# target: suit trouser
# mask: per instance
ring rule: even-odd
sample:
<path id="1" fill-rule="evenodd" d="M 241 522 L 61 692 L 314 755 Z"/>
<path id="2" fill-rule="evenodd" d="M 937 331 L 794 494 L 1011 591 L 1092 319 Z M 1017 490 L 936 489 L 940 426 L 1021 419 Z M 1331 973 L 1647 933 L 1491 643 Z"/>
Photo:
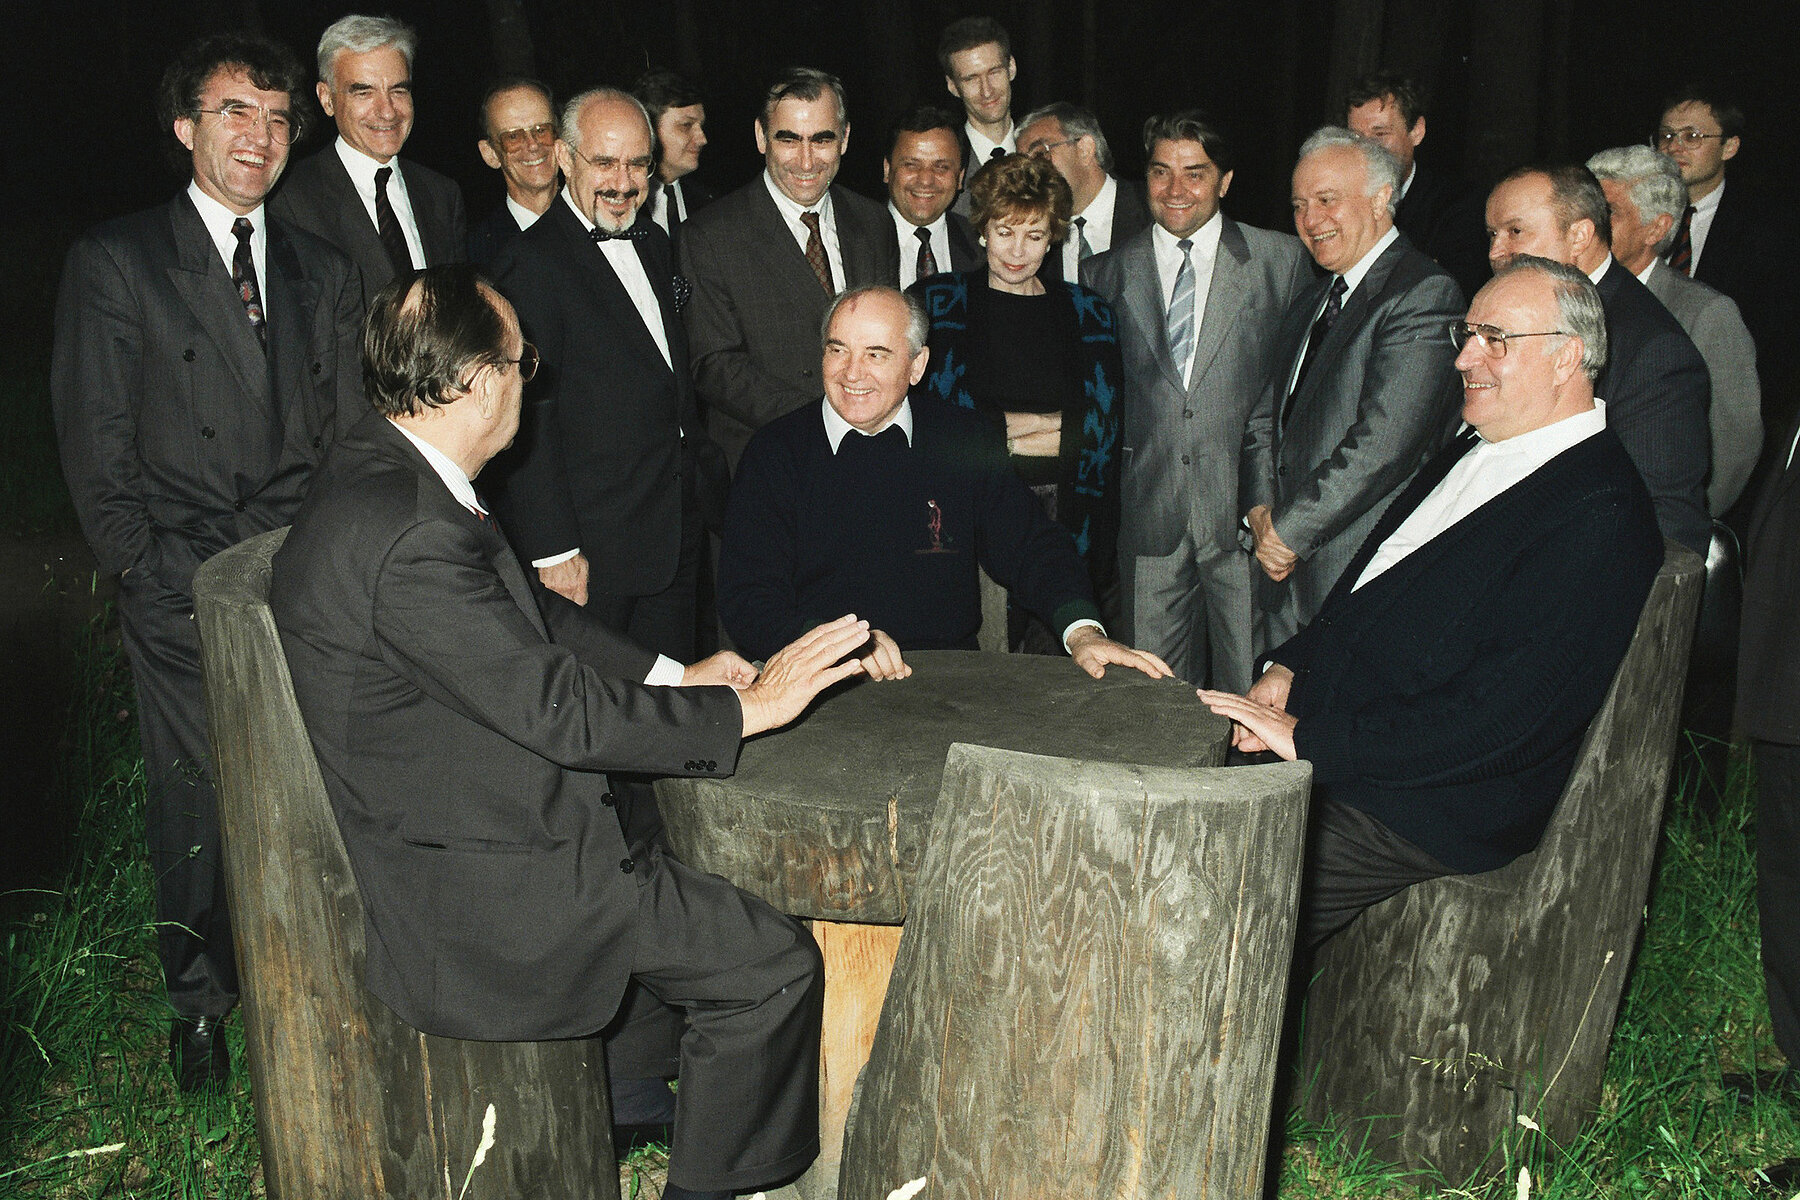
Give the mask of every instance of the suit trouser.
<path id="1" fill-rule="evenodd" d="M 1757 892 L 1765 986 L 1776 1043 L 1790 1063 L 1800 1067 L 1800 746 L 1755 740 L 1753 746 L 1757 783 Z"/>
<path id="2" fill-rule="evenodd" d="M 1300 927 L 1296 943 L 1308 951 L 1350 924 L 1366 909 L 1424 880 L 1457 873 L 1365 812 L 1345 804 L 1314 799 L 1300 902 Z"/>
<path id="3" fill-rule="evenodd" d="M 198 642 L 190 600 L 139 569 L 121 579 L 118 608 L 124 644 L 133 672 L 146 777 L 146 832 L 155 887 L 158 949 L 171 1006 L 184 1017 L 219 1016 L 229 1011 L 238 997 L 238 981 L 222 864 L 217 802 L 212 780 Z"/>
<path id="4" fill-rule="evenodd" d="M 1174 553 L 1164 556 L 1121 555 L 1122 608 L 1126 618 L 1125 637 L 1130 644 L 1158 655 L 1185 681 L 1241 694 L 1253 683 L 1251 636 L 1251 557 L 1233 544 L 1225 550 L 1198 547 L 1191 531 L 1184 533 Z"/>
<path id="5" fill-rule="evenodd" d="M 719 878 L 687 868 L 662 852 L 652 851 L 634 875 L 640 879 L 636 951 L 632 963 L 632 979 L 664 1002 L 686 1012 L 687 1027 L 680 1044 L 680 1085 L 670 1159 L 670 1181 L 692 1190 L 741 1190 L 780 1182 L 802 1171 L 818 1154 L 818 1056 L 824 969 L 818 948 L 803 925 Z"/>

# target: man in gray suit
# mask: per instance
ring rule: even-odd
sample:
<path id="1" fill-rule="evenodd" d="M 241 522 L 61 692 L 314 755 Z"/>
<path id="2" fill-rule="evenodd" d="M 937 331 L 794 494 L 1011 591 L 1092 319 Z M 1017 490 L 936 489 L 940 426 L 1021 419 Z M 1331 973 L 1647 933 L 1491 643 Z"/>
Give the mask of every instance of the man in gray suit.
<path id="1" fill-rule="evenodd" d="M 1456 427 L 1459 392 L 1448 325 L 1463 315 L 1463 298 L 1453 279 L 1407 240 L 1393 225 L 1393 205 L 1400 181 L 1399 164 L 1385 148 L 1340 127 L 1325 126 L 1303 143 L 1291 188 L 1296 232 L 1327 276 L 1302 292 L 1287 310 L 1277 344 L 1275 367 L 1246 431 L 1243 498 L 1249 504 L 1242 539 L 1261 567 L 1257 601 L 1258 651 L 1280 644 L 1309 622 L 1392 498 Z"/>
<path id="2" fill-rule="evenodd" d="M 332 146 L 296 164 L 270 205 L 275 216 L 332 243 L 355 262 L 361 272 L 365 303 L 398 272 L 464 260 L 467 251 L 464 205 L 455 182 L 399 155 L 411 132 L 414 119 L 412 73 L 417 37 L 411 28 L 392 18 L 351 14 L 328 26 L 318 43 L 318 100 L 326 115 L 334 120 L 339 136 Z"/>
<path id="3" fill-rule="evenodd" d="M 1160 656 L 1184 679 L 1237 693 L 1247 689 L 1251 679 L 1251 565 L 1238 544 L 1241 455 L 1248 418 L 1275 367 L 1276 340 L 1283 314 L 1311 280 L 1310 263 L 1298 240 L 1288 235 L 1241 225 L 1219 211 L 1234 176 L 1231 148 L 1200 112 L 1190 110 L 1151 118 L 1145 125 L 1148 201 L 1155 225 L 1083 265 L 1083 281 L 1113 304 L 1125 366 L 1122 524 L 1119 537 L 1124 640 Z"/>
<path id="4" fill-rule="evenodd" d="M 1673 241 L 1688 203 L 1688 189 L 1675 160 L 1640 144 L 1604 150 L 1587 160 L 1606 197 L 1611 221 L 1611 254 L 1661 301 L 1687 332 L 1707 366 L 1712 391 L 1708 419 L 1712 443 L 1711 471 L 1706 491 L 1707 510 L 1714 518 L 1723 515 L 1743 494 L 1762 447 L 1761 390 L 1757 373 L 1755 343 L 1734 301 L 1712 287 L 1669 267 L 1661 258 Z"/>
<path id="5" fill-rule="evenodd" d="M 880 205 L 833 184 L 850 132 L 842 85 L 834 76 L 805 67 L 784 72 L 769 89 L 754 131 L 767 168 L 761 177 L 710 204 L 684 225 L 679 251 L 680 270 L 693 286 L 686 317 L 694 379 L 713 436 L 734 466 L 751 434 L 776 417 L 819 399 L 817 334 L 826 309 L 838 291 L 869 284 L 898 284 L 898 250 L 891 219 Z"/>

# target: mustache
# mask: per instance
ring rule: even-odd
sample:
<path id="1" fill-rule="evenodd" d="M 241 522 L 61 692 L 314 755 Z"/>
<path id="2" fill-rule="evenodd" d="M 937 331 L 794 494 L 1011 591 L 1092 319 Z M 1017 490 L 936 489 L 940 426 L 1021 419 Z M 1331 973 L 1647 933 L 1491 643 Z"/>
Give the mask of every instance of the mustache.
<path id="1" fill-rule="evenodd" d="M 595 194 L 611 203 L 618 203 L 633 200 L 639 196 L 642 189 L 633 187 L 628 189 L 605 189 L 597 190 Z"/>

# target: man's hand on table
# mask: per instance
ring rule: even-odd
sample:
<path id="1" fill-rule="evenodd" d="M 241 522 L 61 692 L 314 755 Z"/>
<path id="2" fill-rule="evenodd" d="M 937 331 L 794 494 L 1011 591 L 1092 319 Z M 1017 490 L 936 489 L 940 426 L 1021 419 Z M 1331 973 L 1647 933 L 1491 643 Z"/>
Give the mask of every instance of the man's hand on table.
<path id="1" fill-rule="evenodd" d="M 785 725 L 800 715 L 815 696 L 828 687 L 866 669 L 862 659 L 846 657 L 869 641 L 869 623 L 850 614 L 815 627 L 769 658 L 756 681 L 737 693 L 744 713 L 742 731 L 746 737 Z"/>
<path id="2" fill-rule="evenodd" d="M 758 674 L 755 667 L 733 651 L 722 650 L 705 659 L 685 667 L 680 686 L 707 686 L 722 685 L 742 689 L 754 683 Z"/>
<path id="3" fill-rule="evenodd" d="M 903 660 L 900 649 L 889 635 L 879 629 L 871 629 L 868 643 L 862 648 L 868 652 L 860 655 L 860 661 L 869 678 L 878 681 L 905 679 L 912 674 L 912 667 Z"/>
<path id="4" fill-rule="evenodd" d="M 1094 625 L 1083 625 L 1068 635 L 1068 648 L 1075 663 L 1095 679 L 1103 677 L 1107 665 L 1114 664 L 1134 668 L 1153 678 L 1171 678 L 1174 674 L 1171 668 L 1156 655 L 1127 646 L 1106 636 Z"/>
<path id="5" fill-rule="evenodd" d="M 1297 757 L 1293 734 L 1298 719 L 1285 712 L 1293 677 L 1292 670 L 1279 664 L 1272 664 L 1245 696 L 1199 688 L 1197 694 L 1212 711 L 1233 721 L 1232 746 L 1245 753 L 1271 751 L 1284 760 L 1294 761 Z"/>

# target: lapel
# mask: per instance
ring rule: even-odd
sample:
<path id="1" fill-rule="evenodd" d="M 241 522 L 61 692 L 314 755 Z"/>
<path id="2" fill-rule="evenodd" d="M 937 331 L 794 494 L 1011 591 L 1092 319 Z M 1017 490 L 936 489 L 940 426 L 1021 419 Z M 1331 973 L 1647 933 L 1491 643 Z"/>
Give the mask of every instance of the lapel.
<path id="1" fill-rule="evenodd" d="M 267 286 L 270 296 L 268 324 L 270 376 L 273 388 L 273 401 L 279 418 L 286 421 L 288 405 L 300 402 L 308 387 L 309 327 L 317 312 L 321 290 L 319 281 L 306 277 L 291 240 L 279 224 L 271 221 L 268 229 Z"/>
<path id="2" fill-rule="evenodd" d="M 177 262 L 166 270 L 171 283 L 205 336 L 217 346 L 245 399 L 268 410 L 271 405 L 269 363 L 247 318 L 245 310 L 217 248 L 184 190 L 171 204 L 169 212 Z"/>
<path id="3" fill-rule="evenodd" d="M 976 234 L 967 219 L 955 212 L 950 212 L 946 214 L 951 258 L 950 270 L 957 271 L 973 270 L 985 264 L 985 254 L 978 242 Z"/>
<path id="4" fill-rule="evenodd" d="M 737 248 L 744 254 L 760 263 L 760 270 L 768 276 L 768 288 L 794 294 L 822 294 L 819 281 L 768 191 L 766 179 L 760 175 L 749 185 L 753 235 L 742 240 Z M 845 241 L 842 206 L 837 206 L 834 198 L 841 248 Z M 846 262 L 843 266 L 846 279 L 851 278 Z"/>
<path id="5" fill-rule="evenodd" d="M 1152 353 L 1169 386 L 1179 393 L 1187 391 L 1173 360 L 1168 342 L 1167 317 L 1156 260 L 1153 234 L 1147 233 L 1121 246 L 1116 252 L 1120 257 L 1119 270 L 1124 280 L 1123 297 L 1125 309 L 1146 315 L 1139 325 Z"/>
<path id="6" fill-rule="evenodd" d="M 360 266 L 371 263 L 388 264 L 389 260 L 378 232 L 333 145 L 328 147 L 318 155 L 322 163 L 322 217 L 325 223 L 339 231 L 338 238 L 331 239 Z M 379 285 L 365 278 L 365 293 L 372 295 Z"/>
<path id="7" fill-rule="evenodd" d="M 1360 336 L 1361 330 L 1378 302 L 1395 267 L 1410 245 L 1402 233 L 1378 258 L 1347 300 L 1338 318 L 1329 331 L 1308 371 L 1302 390 L 1308 393 L 1316 391 L 1321 382 L 1332 377 L 1336 358 Z M 1329 288 L 1332 276 L 1327 275 L 1320 293 Z M 1297 411 L 1304 399 L 1299 398 L 1294 405 Z"/>
<path id="8" fill-rule="evenodd" d="M 545 220 L 554 220 L 553 229 L 565 244 L 563 259 L 580 279 L 590 295 L 608 317 L 611 327 L 632 345 L 638 358 L 661 364 L 662 355 L 637 308 L 606 255 L 559 194 Z M 669 305 L 661 303 L 667 288 L 656 288 L 656 274 L 650 263 L 644 260 L 640 240 L 630 243 L 639 256 L 661 305 L 666 337 L 673 324 Z M 639 221 L 649 220 L 640 213 Z"/>
<path id="9" fill-rule="evenodd" d="M 1222 225 L 1208 296 L 1198 334 L 1194 366 L 1190 377 L 1197 388 L 1217 355 L 1243 306 L 1245 294 L 1244 282 L 1249 258 L 1248 245 L 1235 222 L 1222 216 Z"/>
<path id="10" fill-rule="evenodd" d="M 872 234 L 862 222 L 859 215 L 847 201 L 845 190 L 834 185 L 830 190 L 833 198 L 834 220 L 837 229 L 839 252 L 843 259 L 843 268 L 846 290 L 871 282 L 877 282 L 874 278 L 878 269 L 874 254 L 875 239 L 880 234 Z M 884 209 L 883 215 L 891 229 L 892 224 Z"/>

